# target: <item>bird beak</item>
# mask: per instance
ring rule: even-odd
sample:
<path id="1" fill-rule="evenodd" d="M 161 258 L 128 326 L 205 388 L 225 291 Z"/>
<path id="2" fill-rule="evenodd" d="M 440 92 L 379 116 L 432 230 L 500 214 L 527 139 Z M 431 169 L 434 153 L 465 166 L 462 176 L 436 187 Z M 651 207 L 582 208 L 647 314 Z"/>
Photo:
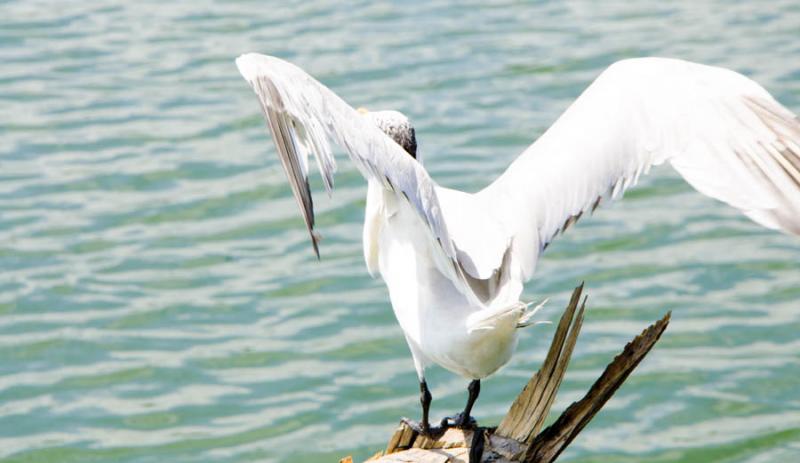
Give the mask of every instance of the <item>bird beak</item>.
<path id="1" fill-rule="evenodd" d="M 361 114 L 367 114 L 369 112 L 368 109 L 367 109 L 363 107 L 359 107 L 358 109 L 357 107 L 357 112 Z"/>

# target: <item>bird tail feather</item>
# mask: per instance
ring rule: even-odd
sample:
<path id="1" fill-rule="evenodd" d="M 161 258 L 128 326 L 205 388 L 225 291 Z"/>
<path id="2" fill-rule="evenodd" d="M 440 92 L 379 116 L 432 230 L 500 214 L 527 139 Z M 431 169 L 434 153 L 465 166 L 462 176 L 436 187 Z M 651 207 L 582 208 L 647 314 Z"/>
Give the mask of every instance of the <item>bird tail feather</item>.
<path id="1" fill-rule="evenodd" d="M 531 309 L 532 302 L 525 304 L 525 309 L 519 319 L 516 326 L 518 328 L 524 328 L 532 325 L 545 324 L 550 324 L 551 322 L 547 320 L 532 321 L 533 316 L 537 314 L 544 306 L 549 300 L 549 298 L 546 298 Z"/>
<path id="2" fill-rule="evenodd" d="M 551 323 L 548 321 L 532 321 L 533 316 L 545 305 L 548 300 L 547 298 L 532 308 L 533 302 L 527 303 L 519 302 L 506 306 L 479 311 L 471 315 L 467 320 L 467 328 L 470 333 L 476 331 L 494 329 L 505 320 L 511 317 L 514 322 L 514 328 L 522 328 L 533 325 L 544 324 Z"/>

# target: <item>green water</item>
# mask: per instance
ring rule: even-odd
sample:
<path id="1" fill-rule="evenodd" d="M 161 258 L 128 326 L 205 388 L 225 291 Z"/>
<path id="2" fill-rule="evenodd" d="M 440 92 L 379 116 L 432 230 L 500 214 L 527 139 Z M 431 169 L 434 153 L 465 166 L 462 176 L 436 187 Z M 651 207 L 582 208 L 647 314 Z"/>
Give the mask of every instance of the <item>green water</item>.
<path id="1" fill-rule="evenodd" d="M 441 184 L 474 191 L 486 184 L 554 120 L 601 69 L 617 59 L 643 55 L 675 56 L 734 68 L 755 78 L 795 112 L 800 111 L 800 4 L 790 1 L 735 6 L 720 0 L 638 7 L 623 4 L 486 2 L 458 6 L 444 2 L 209 2 L 0 1 L 0 460 L 11 462 L 327 462 L 348 454 L 362 459 L 382 447 L 400 416 L 418 416 L 416 375 L 382 283 L 367 277 L 360 244 L 365 187 L 357 172 L 343 159 L 333 199 L 317 194 L 323 259 L 316 261 L 251 92 L 232 63 L 241 52 L 256 51 L 282 56 L 302 66 L 355 106 L 399 109 L 413 118 L 428 168 Z M 556 409 L 574 401 L 629 338 L 671 308 L 674 320 L 663 340 L 603 411 L 562 456 L 570 462 L 768 462 L 800 460 L 800 240 L 761 229 L 728 208 L 694 192 L 668 169 L 658 169 L 622 201 L 584 220 L 548 249 L 524 297 L 552 297 L 544 317 L 556 319 L 572 287 L 586 279 L 591 307 Z M 543 356 L 553 327 L 537 327 L 525 333 L 513 362 L 485 384 L 474 414 L 484 424 L 496 423 Z M 430 371 L 434 416 L 455 412 L 465 400 L 465 381 L 437 368 Z"/>

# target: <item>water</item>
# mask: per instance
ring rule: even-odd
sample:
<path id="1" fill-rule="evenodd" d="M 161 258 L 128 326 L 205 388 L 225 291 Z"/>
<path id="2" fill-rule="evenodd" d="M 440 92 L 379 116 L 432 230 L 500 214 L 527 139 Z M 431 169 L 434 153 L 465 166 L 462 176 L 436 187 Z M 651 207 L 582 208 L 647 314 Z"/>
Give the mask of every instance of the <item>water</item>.
<path id="1" fill-rule="evenodd" d="M 644 55 L 675 56 L 738 69 L 759 81 L 790 108 L 800 112 L 800 5 L 790 1 L 734 6 L 722 1 L 644 6 L 483 2 L 457 7 L 446 2 L 362 3 L 346 6 L 331 2 L 110 2 L 0 1 L 0 448 L 2 461 L 48 462 L 293 462 L 334 461 L 349 453 L 361 459 L 382 448 L 399 417 L 419 415 L 416 376 L 382 284 L 366 276 L 360 241 L 365 187 L 355 170 L 343 160 L 333 199 L 317 194 L 323 258 L 317 263 L 251 93 L 232 63 L 241 52 L 256 51 L 282 56 L 302 66 L 355 106 L 398 109 L 412 116 L 429 170 L 441 184 L 475 191 L 485 185 L 554 120 L 603 67 L 620 58 Z M 674 321 L 660 344 L 562 458 L 572 462 L 767 462 L 800 458 L 800 240 L 761 229 L 730 209 L 694 192 L 668 169 L 658 169 L 624 200 L 586 219 L 550 247 L 524 297 L 552 296 L 548 318 L 556 319 L 572 287 L 586 279 L 591 307 L 556 409 L 577 398 L 628 339 L 671 308 Z M 516 358 L 485 385 L 475 413 L 483 423 L 496 423 L 543 356 L 553 328 L 538 327 L 525 332 Z M 430 371 L 435 417 L 458 410 L 465 399 L 465 381 L 437 368 Z"/>

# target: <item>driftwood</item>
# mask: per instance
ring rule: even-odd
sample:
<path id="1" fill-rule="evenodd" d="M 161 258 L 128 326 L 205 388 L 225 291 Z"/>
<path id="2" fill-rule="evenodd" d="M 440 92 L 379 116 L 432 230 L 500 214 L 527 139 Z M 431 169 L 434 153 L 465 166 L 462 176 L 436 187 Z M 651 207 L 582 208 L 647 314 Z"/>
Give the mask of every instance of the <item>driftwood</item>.
<path id="1" fill-rule="evenodd" d="M 548 427 L 541 431 L 567 368 L 583 321 L 586 298 L 581 301 L 583 284 L 574 290 L 567 307 L 559 322 L 546 358 L 541 367 L 532 377 L 515 400 L 501 423 L 495 428 L 479 427 L 474 430 L 449 429 L 436 441 L 419 435 L 402 422 L 391 437 L 386 449 L 366 461 L 373 463 L 446 463 L 507 462 L 548 463 L 554 461 L 623 383 L 628 376 L 655 344 L 669 323 L 670 313 L 649 327 L 625 346 L 624 350 L 611 362 L 582 399 L 572 404 Z M 341 463 L 352 463 L 352 458 L 341 459 Z"/>

